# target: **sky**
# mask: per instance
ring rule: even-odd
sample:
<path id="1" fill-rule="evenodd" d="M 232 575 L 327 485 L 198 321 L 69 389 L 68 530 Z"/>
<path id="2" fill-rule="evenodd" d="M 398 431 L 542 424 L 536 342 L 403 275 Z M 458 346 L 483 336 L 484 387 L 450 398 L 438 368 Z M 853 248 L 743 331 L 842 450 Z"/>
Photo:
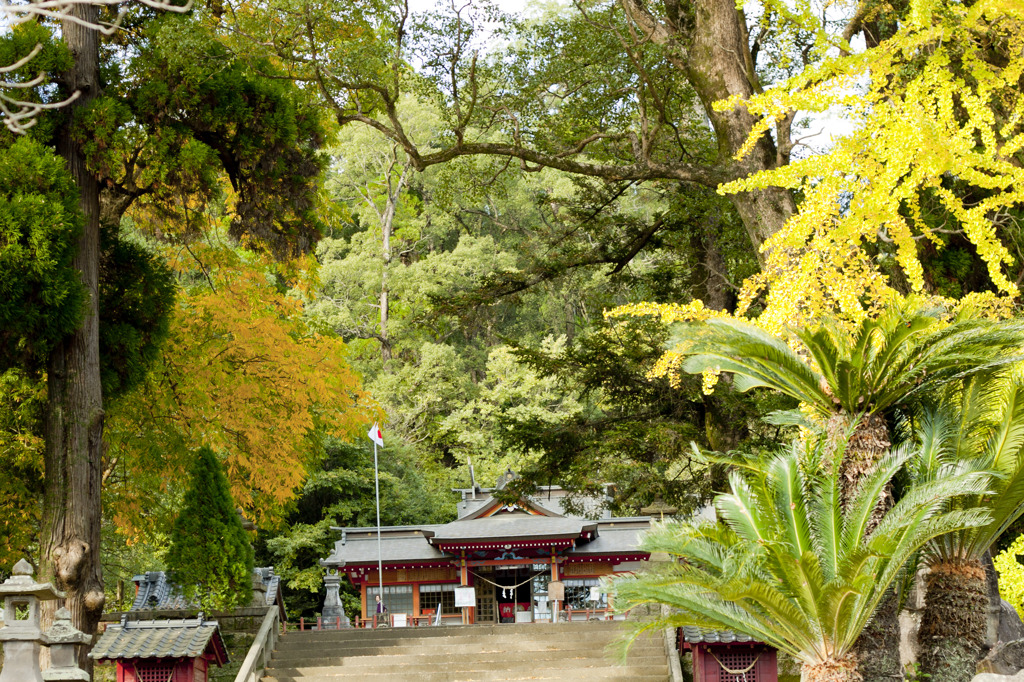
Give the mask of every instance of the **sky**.
<path id="1" fill-rule="evenodd" d="M 797 136 L 808 136 L 805 140 L 806 147 L 794 149 L 794 157 L 799 158 L 822 153 L 831 148 L 836 140 L 850 132 L 851 124 L 839 111 L 813 115 L 804 117 L 809 121 L 809 127 L 806 131 L 798 132 Z M 440 4 L 447 5 L 455 1 L 457 8 L 475 0 L 409 0 L 410 9 L 415 13 L 428 10 Z M 534 4 L 533 0 L 491 0 L 507 13 L 521 13 L 530 5 Z"/>
<path id="2" fill-rule="evenodd" d="M 494 0 L 495 4 L 507 13 L 521 12 L 527 4 L 527 0 Z M 424 11 L 430 9 L 440 3 L 448 4 L 447 0 L 409 0 L 410 9 L 414 12 Z M 460 5 L 473 0 L 456 0 Z"/>

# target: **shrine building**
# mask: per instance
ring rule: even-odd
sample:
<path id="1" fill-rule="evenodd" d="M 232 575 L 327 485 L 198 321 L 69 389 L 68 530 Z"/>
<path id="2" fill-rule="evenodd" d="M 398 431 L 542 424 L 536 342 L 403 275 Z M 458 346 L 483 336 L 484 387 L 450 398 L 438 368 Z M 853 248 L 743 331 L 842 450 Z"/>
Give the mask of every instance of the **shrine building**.
<path id="1" fill-rule="evenodd" d="M 598 588 L 603 577 L 637 570 L 650 556 L 638 549 L 639 535 L 650 527 L 650 517 L 613 517 L 592 499 L 581 516 L 563 507 L 568 492 L 557 486 L 540 487 L 534 496 L 510 505 L 493 497 L 496 489 L 459 489 L 458 519 L 448 524 L 381 527 L 379 549 L 376 527 L 334 528 L 342 534 L 330 556 L 320 563 L 347 575 L 361 593 L 361 623 L 373 620 L 380 581 L 378 576 L 378 550 L 383 565 L 383 600 L 391 620 L 410 625 L 427 620 L 449 623 L 551 622 L 553 613 L 563 620 L 611 616 L 607 595 Z"/>

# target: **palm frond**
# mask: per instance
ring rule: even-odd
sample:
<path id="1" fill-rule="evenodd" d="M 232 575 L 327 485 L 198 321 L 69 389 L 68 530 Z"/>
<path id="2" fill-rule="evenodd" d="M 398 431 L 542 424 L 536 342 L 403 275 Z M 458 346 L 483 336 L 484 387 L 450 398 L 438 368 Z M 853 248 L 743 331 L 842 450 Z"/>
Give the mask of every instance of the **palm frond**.
<path id="1" fill-rule="evenodd" d="M 866 479 L 857 503 L 843 511 L 839 505 L 840 481 L 835 468 L 824 465 L 819 445 L 793 445 L 774 456 L 758 459 L 761 469 L 732 473 L 729 492 L 715 499 L 723 522 L 659 524 L 643 540 L 644 549 L 666 551 L 680 560 L 648 573 L 613 581 L 617 604 L 621 609 L 643 603 L 662 603 L 678 610 L 670 622 L 736 630 L 761 639 L 805 662 L 849 651 L 891 584 L 905 576 L 904 567 L 926 543 L 943 533 L 959 531 L 989 522 L 986 511 L 951 508 L 950 502 L 959 494 L 984 494 L 988 480 L 983 472 L 968 470 L 954 476 L 912 485 L 867 538 L 853 531 L 864 526 L 866 500 L 889 481 L 913 453 L 905 447 L 894 449 Z"/>

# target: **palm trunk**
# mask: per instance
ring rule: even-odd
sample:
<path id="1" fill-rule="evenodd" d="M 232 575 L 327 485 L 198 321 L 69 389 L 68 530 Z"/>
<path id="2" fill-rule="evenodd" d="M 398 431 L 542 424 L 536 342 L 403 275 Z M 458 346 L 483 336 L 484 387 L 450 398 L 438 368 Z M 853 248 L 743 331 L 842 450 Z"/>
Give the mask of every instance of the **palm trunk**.
<path id="1" fill-rule="evenodd" d="M 891 586 L 855 644 L 853 651 L 858 659 L 860 672 L 865 682 L 897 682 L 904 679 L 900 655 L 900 626 L 899 622 L 900 604 L 897 592 Z"/>
<path id="2" fill-rule="evenodd" d="M 891 682 L 903 679 L 900 651 L 899 598 L 894 589 L 890 588 L 853 648 L 859 662 L 859 670 L 865 682 Z M 884 418 L 877 414 L 868 414 L 861 418 L 847 444 L 840 467 L 842 503 L 845 507 L 851 504 L 862 479 L 874 470 L 878 462 L 888 451 L 891 445 L 888 426 Z M 892 506 L 891 486 L 887 484 L 867 524 L 866 532 L 871 533 Z M 828 424 L 828 433 L 833 439 L 841 437 L 848 427 L 850 416 L 838 413 Z"/>
<path id="3" fill-rule="evenodd" d="M 851 503 L 861 480 L 875 469 L 877 463 L 888 451 L 891 445 L 888 426 L 883 416 L 875 414 L 868 414 L 861 418 L 847 444 L 840 470 L 842 489 L 842 502 L 845 508 Z M 891 506 L 891 491 L 888 487 L 879 501 L 868 527 L 868 532 L 872 531 L 878 522 Z M 837 415 L 836 419 L 849 419 L 847 415 Z M 834 428 L 830 422 L 830 429 Z"/>
<path id="4" fill-rule="evenodd" d="M 851 653 L 836 658 L 832 658 L 812 664 L 804 663 L 801 668 L 801 682 L 860 682 L 864 679 L 859 672 L 857 660 Z"/>
<path id="5" fill-rule="evenodd" d="M 918 637 L 920 650 L 919 659 L 923 673 L 931 674 L 931 679 L 944 682 L 968 682 L 974 677 L 977 661 L 981 658 L 985 642 L 987 623 L 988 598 L 984 568 L 979 560 L 960 560 L 932 565 L 926 579 L 925 605 Z"/>

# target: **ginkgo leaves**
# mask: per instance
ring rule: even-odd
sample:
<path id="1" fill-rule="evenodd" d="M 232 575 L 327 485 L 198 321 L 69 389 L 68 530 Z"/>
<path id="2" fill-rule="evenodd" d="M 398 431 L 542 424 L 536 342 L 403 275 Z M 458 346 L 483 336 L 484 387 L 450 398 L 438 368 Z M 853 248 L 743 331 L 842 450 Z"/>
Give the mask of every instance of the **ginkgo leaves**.
<path id="1" fill-rule="evenodd" d="M 1024 141 L 1024 102 L 1019 89 L 1024 63 L 1024 16 L 1010 2 L 991 0 L 967 6 L 935 0 L 913 3 L 910 22 L 892 38 L 859 54 L 833 58 L 744 103 L 765 124 L 751 135 L 748 148 L 775 118 L 794 110 L 824 111 L 832 107 L 846 107 L 855 131 L 837 142 L 830 153 L 804 159 L 721 186 L 723 194 L 779 185 L 801 193 L 800 212 L 762 246 L 767 258 L 764 272 L 746 283 L 740 312 L 767 289 L 767 307 L 760 321 L 769 329 L 802 322 L 826 311 L 857 319 L 890 302 L 898 294 L 885 272 L 884 258 L 894 258 L 912 292 L 929 293 L 918 249 L 923 240 L 941 249 L 940 233 L 963 233 L 985 265 L 993 288 L 989 305 L 1004 305 L 995 298 L 1015 299 L 1019 289 L 1004 270 L 1014 259 L 997 235 L 995 223 L 1001 213 L 1018 210 L 1024 201 L 1024 168 L 1019 157 Z M 745 106 L 730 100 L 719 106 Z"/>

